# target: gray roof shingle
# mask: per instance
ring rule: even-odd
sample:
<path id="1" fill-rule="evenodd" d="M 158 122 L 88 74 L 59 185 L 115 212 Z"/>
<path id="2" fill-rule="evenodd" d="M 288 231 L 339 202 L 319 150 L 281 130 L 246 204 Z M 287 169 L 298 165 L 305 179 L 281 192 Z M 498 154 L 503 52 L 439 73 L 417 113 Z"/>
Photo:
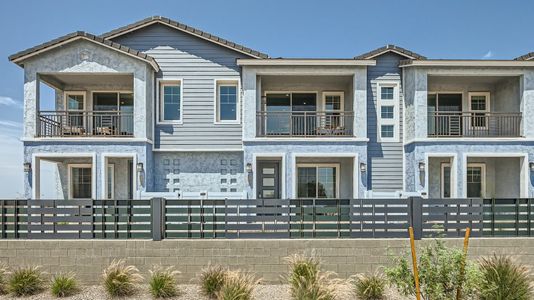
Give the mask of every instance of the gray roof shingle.
<path id="1" fill-rule="evenodd" d="M 384 46 L 363 54 L 353 57 L 356 59 L 370 59 L 382 53 L 384 53 L 390 51 L 394 51 L 403 55 L 411 59 L 425 60 L 427 58 L 426 57 L 406 49 L 395 45 L 389 44 L 385 46 Z"/>
<path id="2" fill-rule="evenodd" d="M 270 57 L 266 54 L 227 40 L 203 31 L 167 18 L 159 16 L 153 16 L 134 23 L 121 27 L 100 35 L 101 38 L 107 39 L 111 39 L 120 35 L 125 34 L 133 30 L 139 29 L 156 22 L 163 24 L 199 37 L 227 47 L 255 58 L 266 58 Z"/>
<path id="3" fill-rule="evenodd" d="M 523 61 L 530 60 L 534 59 L 534 52 L 529 52 L 531 53 L 528 53 L 524 55 L 514 58 L 514 60 L 521 60 Z"/>
<path id="4" fill-rule="evenodd" d="M 142 52 L 136 50 L 128 47 L 92 34 L 86 32 L 80 31 L 75 32 L 71 33 L 52 40 L 19 52 L 9 56 L 8 60 L 17 62 L 18 64 L 18 60 L 26 56 L 30 55 L 34 53 L 57 45 L 74 39 L 81 38 L 103 45 L 110 47 L 118 51 L 135 56 L 145 61 L 151 65 L 157 71 L 160 69 L 155 59 Z"/>

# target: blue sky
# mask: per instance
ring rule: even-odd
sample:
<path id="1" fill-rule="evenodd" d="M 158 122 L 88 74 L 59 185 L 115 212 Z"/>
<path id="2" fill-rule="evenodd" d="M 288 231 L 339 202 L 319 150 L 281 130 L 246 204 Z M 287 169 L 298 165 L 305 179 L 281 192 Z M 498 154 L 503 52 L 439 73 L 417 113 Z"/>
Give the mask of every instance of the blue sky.
<path id="1" fill-rule="evenodd" d="M 23 69 L 7 61 L 7 57 L 16 52 L 76 30 L 99 34 L 153 15 L 162 15 L 267 53 L 272 57 L 352 57 L 389 43 L 398 45 L 432 58 L 509 59 L 534 50 L 534 37 L 532 33 L 532 22 L 534 15 L 534 2 L 524 1 L 496 1 L 492 0 L 476 1 L 457 0 L 437 1 L 429 0 L 407 1 L 394 1 L 280 0 L 257 1 L 251 0 L 140 1 L 96 0 L 87 1 L 69 0 L 28 0 L 20 1 L 2 0 L 0 6 L 0 103 L 0 190 L 0 197 L 14 197 L 22 192 L 22 144 L 19 140 L 21 132 L 23 89 Z"/>

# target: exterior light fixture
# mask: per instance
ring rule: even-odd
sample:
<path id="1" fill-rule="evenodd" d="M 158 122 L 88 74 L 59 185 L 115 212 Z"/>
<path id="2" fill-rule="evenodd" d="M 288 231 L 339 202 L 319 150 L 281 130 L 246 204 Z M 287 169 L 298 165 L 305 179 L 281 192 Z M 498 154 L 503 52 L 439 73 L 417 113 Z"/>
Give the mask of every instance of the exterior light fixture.
<path id="1" fill-rule="evenodd" d="M 246 166 L 246 172 L 248 173 L 252 173 L 253 169 L 252 170 L 252 165 L 251 163 L 247 163 Z"/>
<path id="2" fill-rule="evenodd" d="M 363 163 L 360 163 L 360 172 L 365 173 L 367 171 L 367 167 L 365 163 L 361 162 Z"/>
<path id="3" fill-rule="evenodd" d="M 137 167 L 137 172 L 143 172 L 144 168 L 143 167 L 143 163 L 137 163 L 136 169 Z"/>
<path id="4" fill-rule="evenodd" d="M 24 172 L 28 173 L 29 172 L 31 171 L 31 163 L 27 162 L 23 164 Z"/>
<path id="5" fill-rule="evenodd" d="M 534 162 L 530 162 L 529 165 L 530 170 L 534 172 Z"/>
<path id="6" fill-rule="evenodd" d="M 419 170 L 421 172 L 425 172 L 425 163 L 423 162 L 419 162 L 419 166 L 418 164 Z"/>

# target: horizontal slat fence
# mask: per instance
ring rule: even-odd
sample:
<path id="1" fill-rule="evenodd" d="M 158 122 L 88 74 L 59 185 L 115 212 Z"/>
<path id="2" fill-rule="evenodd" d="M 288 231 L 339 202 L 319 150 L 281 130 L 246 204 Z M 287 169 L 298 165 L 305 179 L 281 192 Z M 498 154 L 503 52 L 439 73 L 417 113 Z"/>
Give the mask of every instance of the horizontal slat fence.
<path id="1" fill-rule="evenodd" d="M 278 199 L 264 200 L 260 199 L 224 200 L 169 200 L 158 198 L 147 200 L 0 200 L 0 238 L 57 239 L 118 239 L 143 238 L 156 240 L 178 238 L 195 239 L 242 238 L 406 238 L 408 226 L 413 226 L 416 238 L 441 236 L 448 237 L 462 237 L 467 227 L 471 227 L 473 236 L 534 236 L 534 201 L 530 199 L 425 199 L 413 197 L 405 199 Z"/>
<path id="2" fill-rule="evenodd" d="M 482 219 L 483 211 L 483 199 L 448 199 L 422 199 L 422 232 L 423 236 L 442 237 L 463 237 L 467 227 L 471 228 L 471 236 L 481 236 L 483 227 Z"/>

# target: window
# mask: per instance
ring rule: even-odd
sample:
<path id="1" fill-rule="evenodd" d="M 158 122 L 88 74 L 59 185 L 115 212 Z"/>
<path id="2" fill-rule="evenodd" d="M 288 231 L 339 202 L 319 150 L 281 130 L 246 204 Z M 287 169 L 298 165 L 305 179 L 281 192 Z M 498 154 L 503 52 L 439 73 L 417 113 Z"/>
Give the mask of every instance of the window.
<path id="1" fill-rule="evenodd" d="M 381 125 L 381 137 L 384 138 L 393 138 L 394 136 L 394 125 Z"/>
<path id="2" fill-rule="evenodd" d="M 384 119 L 393 119 L 394 117 L 394 106 L 382 106 L 381 109 L 381 118 Z"/>
<path id="3" fill-rule="evenodd" d="M 325 114 L 324 119 L 321 123 L 322 127 L 330 129 L 335 129 L 343 127 L 345 122 L 343 113 L 344 107 L 344 92 L 325 92 L 323 95 L 324 106 L 324 110 Z M 323 117 L 320 114 L 319 117 Z"/>
<path id="4" fill-rule="evenodd" d="M 114 199 L 114 184 L 115 178 L 114 169 L 114 164 L 109 164 L 107 165 L 106 188 L 106 193 L 107 199 Z"/>
<path id="5" fill-rule="evenodd" d="M 378 142 L 399 142 L 399 118 L 400 120 L 399 111 L 399 83 L 397 82 L 382 81 L 377 83 L 377 108 L 377 125 L 379 129 L 378 134 Z"/>
<path id="6" fill-rule="evenodd" d="M 451 196 L 451 167 L 450 163 L 442 163 L 441 166 L 441 197 L 444 198 L 450 198 Z"/>
<path id="7" fill-rule="evenodd" d="M 470 119 L 470 123 L 471 127 L 480 128 L 487 128 L 488 118 L 487 114 L 490 110 L 490 92 L 469 92 L 469 105 L 470 111 L 472 115 Z"/>
<path id="8" fill-rule="evenodd" d="M 381 87 L 381 99 L 384 100 L 394 100 L 394 87 L 392 86 L 384 86 L 386 87 Z"/>
<path id="9" fill-rule="evenodd" d="M 74 199 L 92 199 L 92 168 L 90 164 L 81 164 L 79 165 L 69 165 L 69 198 Z"/>
<path id="10" fill-rule="evenodd" d="M 160 122 L 182 122 L 182 98 L 181 81 L 175 81 L 173 82 L 161 82 L 160 84 L 159 117 Z"/>
<path id="11" fill-rule="evenodd" d="M 65 92 L 65 109 L 67 112 L 66 122 L 67 120 L 67 126 L 78 127 L 83 127 L 85 122 L 83 112 L 85 109 L 85 92 Z"/>
<path id="12" fill-rule="evenodd" d="M 233 80 L 228 81 L 224 80 L 219 80 L 221 81 L 216 81 L 216 123 L 235 123 L 239 121 L 239 86 L 237 81 Z"/>
<path id="13" fill-rule="evenodd" d="M 338 178 L 339 164 L 299 164 L 297 167 L 297 190 L 298 198 L 338 198 Z"/>
<path id="14" fill-rule="evenodd" d="M 467 184 L 467 197 L 472 198 L 481 198 L 485 197 L 485 165 L 480 163 L 474 164 L 476 163 L 468 164 L 467 171 L 466 186 Z"/>

